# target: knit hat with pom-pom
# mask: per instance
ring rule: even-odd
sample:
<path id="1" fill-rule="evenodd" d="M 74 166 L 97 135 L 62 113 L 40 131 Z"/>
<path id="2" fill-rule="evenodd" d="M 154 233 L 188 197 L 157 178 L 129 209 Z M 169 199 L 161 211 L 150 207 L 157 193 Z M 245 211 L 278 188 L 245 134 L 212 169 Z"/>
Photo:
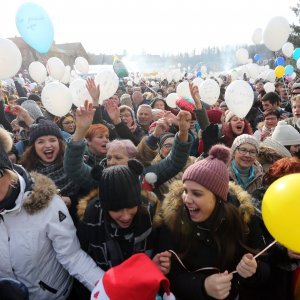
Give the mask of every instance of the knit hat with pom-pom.
<path id="1" fill-rule="evenodd" d="M 182 181 L 190 180 L 196 182 L 209 190 L 214 194 L 219 197 L 224 201 L 227 201 L 227 197 L 229 186 L 229 174 L 227 169 L 227 165 L 229 162 L 231 157 L 229 148 L 223 145 L 214 145 L 211 149 L 207 158 L 200 161 L 194 164 L 187 168 L 182 177 Z"/>

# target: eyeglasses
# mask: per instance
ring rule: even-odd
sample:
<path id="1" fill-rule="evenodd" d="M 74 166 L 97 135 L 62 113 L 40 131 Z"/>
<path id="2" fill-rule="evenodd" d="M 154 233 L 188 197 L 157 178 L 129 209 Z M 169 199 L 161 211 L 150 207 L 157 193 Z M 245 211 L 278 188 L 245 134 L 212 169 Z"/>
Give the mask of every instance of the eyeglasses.
<path id="1" fill-rule="evenodd" d="M 131 117 L 131 114 L 129 113 L 125 114 L 121 114 L 120 117 L 121 118 L 127 118 Z"/>
<path id="2" fill-rule="evenodd" d="M 168 149 L 171 149 L 172 148 L 172 144 L 168 143 L 167 144 L 163 144 L 162 147 L 164 147 Z"/>
<path id="3" fill-rule="evenodd" d="M 257 151 L 255 150 L 249 150 L 245 148 L 241 147 L 241 148 L 238 147 L 237 149 L 240 154 L 242 155 L 246 155 L 248 152 L 251 157 L 256 157 L 257 153 Z"/>

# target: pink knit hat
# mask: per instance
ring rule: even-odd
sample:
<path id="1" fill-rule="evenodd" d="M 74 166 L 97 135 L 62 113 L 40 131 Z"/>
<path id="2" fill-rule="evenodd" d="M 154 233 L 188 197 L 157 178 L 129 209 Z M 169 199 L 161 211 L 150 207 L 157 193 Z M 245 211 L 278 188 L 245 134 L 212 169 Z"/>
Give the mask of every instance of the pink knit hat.
<path id="1" fill-rule="evenodd" d="M 227 165 L 230 160 L 230 149 L 223 145 L 214 145 L 211 149 L 207 158 L 196 163 L 187 168 L 182 177 L 182 181 L 190 180 L 198 183 L 203 186 L 222 199 L 222 200 L 227 201 L 227 197 L 229 186 L 229 174 L 227 169 Z"/>

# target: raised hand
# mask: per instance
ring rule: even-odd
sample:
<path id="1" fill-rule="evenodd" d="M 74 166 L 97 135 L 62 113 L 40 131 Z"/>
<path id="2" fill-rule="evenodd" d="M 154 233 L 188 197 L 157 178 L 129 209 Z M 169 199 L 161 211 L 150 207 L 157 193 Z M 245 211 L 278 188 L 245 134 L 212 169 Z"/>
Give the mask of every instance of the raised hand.
<path id="1" fill-rule="evenodd" d="M 105 101 L 105 108 L 110 118 L 114 124 L 115 125 L 120 123 L 121 122 L 120 111 L 117 105 L 114 100 L 110 99 Z"/>
<path id="2" fill-rule="evenodd" d="M 228 271 L 223 272 L 225 273 L 220 273 L 211 275 L 206 278 L 204 283 L 204 287 L 208 295 L 216 299 L 224 299 L 229 295 L 231 287 L 231 281 L 233 277 L 233 275 L 228 273 Z"/>
<path id="3" fill-rule="evenodd" d="M 156 122 L 156 124 L 153 134 L 156 138 L 160 138 L 161 135 L 167 131 L 168 131 L 169 128 L 167 122 L 164 118 L 160 119 Z"/>
<path id="4" fill-rule="evenodd" d="M 88 102 L 88 100 L 85 100 L 84 105 L 81 106 L 77 108 L 76 113 L 76 119 L 75 117 L 76 123 L 76 128 L 73 137 L 73 141 L 76 141 L 84 138 L 86 133 L 88 129 L 92 123 L 95 111 L 94 107 L 93 109 L 93 104 Z"/>
<path id="5" fill-rule="evenodd" d="M 250 277 L 254 274 L 255 274 L 257 267 L 257 263 L 255 259 L 252 254 L 248 253 L 243 256 L 236 269 L 236 270 L 241 277 L 246 278 Z"/>
<path id="6" fill-rule="evenodd" d="M 89 93 L 93 100 L 93 104 L 94 106 L 98 106 L 99 104 L 100 90 L 100 86 L 98 85 L 96 86 L 94 79 L 88 78 L 87 79 L 86 87 Z"/>
<path id="7" fill-rule="evenodd" d="M 24 121 L 28 126 L 32 124 L 34 121 L 30 116 L 27 110 L 22 107 L 23 106 L 15 105 L 12 110 L 12 111 L 19 119 L 20 120 Z"/>
<path id="8" fill-rule="evenodd" d="M 202 109 L 201 97 L 200 96 L 198 86 L 194 85 L 190 83 L 189 85 L 190 91 L 190 92 L 195 103 L 196 110 L 197 109 Z"/>

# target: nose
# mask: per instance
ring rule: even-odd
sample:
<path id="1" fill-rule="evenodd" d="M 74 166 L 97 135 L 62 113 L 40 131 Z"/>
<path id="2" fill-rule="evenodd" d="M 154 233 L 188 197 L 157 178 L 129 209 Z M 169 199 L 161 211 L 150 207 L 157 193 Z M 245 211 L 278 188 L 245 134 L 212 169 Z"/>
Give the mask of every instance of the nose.
<path id="1" fill-rule="evenodd" d="M 182 195 L 182 199 L 184 203 L 184 204 L 188 204 L 192 203 L 192 199 L 190 197 L 188 193 L 184 192 Z"/>
<path id="2" fill-rule="evenodd" d="M 125 222 L 126 222 L 131 220 L 131 214 L 129 213 L 127 209 L 124 209 L 121 216 L 121 220 Z"/>

